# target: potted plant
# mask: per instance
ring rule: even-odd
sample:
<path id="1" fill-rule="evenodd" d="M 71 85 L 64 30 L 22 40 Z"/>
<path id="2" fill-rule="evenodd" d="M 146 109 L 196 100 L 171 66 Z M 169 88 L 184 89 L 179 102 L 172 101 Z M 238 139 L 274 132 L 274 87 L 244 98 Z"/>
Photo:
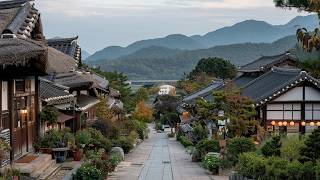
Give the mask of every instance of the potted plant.
<path id="1" fill-rule="evenodd" d="M 9 152 L 11 148 L 10 147 L 5 141 L 4 139 L 0 138 L 0 161 L 3 160 L 8 152 L 8 150 Z"/>
<path id="2" fill-rule="evenodd" d="M 88 131 L 84 130 L 77 132 L 75 138 L 75 145 L 73 151 L 73 156 L 75 161 L 80 161 L 82 159 L 83 155 L 83 150 L 85 147 L 85 146 L 89 144 L 91 140 L 91 135 Z"/>
<path id="3" fill-rule="evenodd" d="M 19 179 L 21 175 L 19 170 L 13 168 L 13 167 L 9 167 L 11 168 L 8 168 L 4 170 L 4 174 L 2 175 L 4 175 L 4 179 L 9 180 L 19 180 Z"/>

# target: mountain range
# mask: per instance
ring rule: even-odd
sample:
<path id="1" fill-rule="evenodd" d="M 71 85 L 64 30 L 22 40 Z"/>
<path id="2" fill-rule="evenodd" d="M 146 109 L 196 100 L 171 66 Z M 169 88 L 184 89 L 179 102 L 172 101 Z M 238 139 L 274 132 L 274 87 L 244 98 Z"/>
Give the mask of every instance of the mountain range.
<path id="1" fill-rule="evenodd" d="M 187 36 L 180 34 L 175 34 L 160 38 L 138 41 L 133 43 L 126 47 L 115 46 L 107 47 L 95 53 L 87 58 L 86 61 L 89 65 L 99 66 L 105 70 L 119 71 L 127 74 L 130 79 L 178 79 L 182 77 L 184 73 L 188 73 L 202 57 L 220 57 L 228 60 L 237 65 L 243 65 L 252 61 L 264 55 L 275 55 L 286 51 L 294 47 L 296 43 L 296 39 L 294 35 L 298 27 L 305 27 L 312 30 L 318 26 L 317 16 L 313 15 L 308 16 L 299 16 L 295 18 L 283 25 L 272 25 L 262 21 L 249 20 L 237 23 L 229 27 L 225 27 L 208 33 L 204 35 Z"/>

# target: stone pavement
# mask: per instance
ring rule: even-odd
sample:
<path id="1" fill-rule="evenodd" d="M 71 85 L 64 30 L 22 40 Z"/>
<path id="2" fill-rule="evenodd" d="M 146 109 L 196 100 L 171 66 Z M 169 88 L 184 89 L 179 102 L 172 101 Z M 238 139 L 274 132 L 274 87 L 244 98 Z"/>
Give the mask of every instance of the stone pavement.
<path id="1" fill-rule="evenodd" d="M 162 133 L 156 133 L 150 124 L 150 133 L 149 138 L 139 145 L 138 145 L 136 149 L 125 157 L 125 161 L 122 162 L 117 168 L 116 172 L 112 173 L 108 179 L 113 180 L 227 180 L 227 177 L 215 177 L 208 174 L 206 172 L 203 168 L 200 167 L 198 163 L 191 162 L 191 159 L 182 145 L 176 141 L 172 139 L 167 138 L 166 134 Z"/>

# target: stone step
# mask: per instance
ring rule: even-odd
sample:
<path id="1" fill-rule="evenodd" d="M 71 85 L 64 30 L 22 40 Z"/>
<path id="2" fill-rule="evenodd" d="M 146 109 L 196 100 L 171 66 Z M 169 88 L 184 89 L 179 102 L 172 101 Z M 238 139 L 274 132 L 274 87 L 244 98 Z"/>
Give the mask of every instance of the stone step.
<path id="1" fill-rule="evenodd" d="M 35 170 L 35 171 L 30 174 L 31 177 L 37 178 L 42 174 L 49 168 L 55 165 L 56 164 L 55 160 L 51 160 L 51 161 L 45 164 L 43 164 L 43 166 Z"/>
<path id="2" fill-rule="evenodd" d="M 52 158 L 51 155 L 45 154 L 40 154 L 36 159 L 29 163 L 14 163 L 14 167 L 19 170 L 22 174 L 30 175 L 31 174 L 38 169 L 40 169 L 45 166 L 46 167 L 47 167 L 46 165 L 51 163 Z"/>
<path id="3" fill-rule="evenodd" d="M 58 172 L 60 168 L 60 165 L 55 163 L 55 164 L 44 171 L 38 178 L 40 180 L 44 180 L 49 179 L 50 176 Z"/>

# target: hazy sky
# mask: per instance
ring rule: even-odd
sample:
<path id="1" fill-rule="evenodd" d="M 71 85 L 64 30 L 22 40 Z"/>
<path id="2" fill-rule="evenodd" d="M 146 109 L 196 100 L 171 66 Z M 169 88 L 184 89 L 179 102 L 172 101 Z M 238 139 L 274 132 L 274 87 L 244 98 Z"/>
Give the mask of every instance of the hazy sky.
<path id="1" fill-rule="evenodd" d="M 180 33 L 185 35 L 204 34 L 222 27 L 231 25 L 237 22 L 250 19 L 263 20 L 273 24 L 283 24 L 298 15 L 306 15 L 293 10 L 292 11 L 275 8 L 272 0 L 36 0 L 36 7 L 42 12 L 42 20 L 47 38 L 57 37 L 55 36 L 66 37 L 79 35 L 82 48 L 92 53 L 95 51 L 111 45 L 118 45 L 125 46 L 137 40 L 160 37 L 172 34 Z"/>

